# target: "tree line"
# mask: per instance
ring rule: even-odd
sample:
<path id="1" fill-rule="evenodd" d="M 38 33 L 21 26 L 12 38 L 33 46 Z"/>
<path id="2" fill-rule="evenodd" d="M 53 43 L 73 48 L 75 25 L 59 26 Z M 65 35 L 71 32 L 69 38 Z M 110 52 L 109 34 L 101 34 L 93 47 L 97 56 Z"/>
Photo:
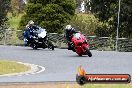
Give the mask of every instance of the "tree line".
<path id="1" fill-rule="evenodd" d="M 96 31 L 97 32 L 103 32 L 101 33 L 97 33 L 99 37 L 100 36 L 111 36 L 115 37 L 116 35 L 116 34 L 118 15 L 119 0 L 91 0 L 92 11 L 91 11 L 98 19 L 99 17 L 99 21 L 102 22 L 103 26 L 98 28 Z M 121 0 L 121 4 L 120 7 L 121 5 L 120 17 L 119 32 L 119 37 L 132 38 L 132 1 L 130 0 Z M 100 35 L 101 34 L 103 35 Z"/>
<path id="2" fill-rule="evenodd" d="M 22 18 L 19 26 L 19 30 L 24 30 L 25 28 L 25 26 L 29 20 L 31 20 L 35 21 L 36 24 L 45 28 L 49 31 L 47 32 L 55 32 L 62 33 L 62 29 L 63 29 L 65 25 L 70 23 L 77 27 L 79 26 L 83 26 L 81 30 L 82 32 L 84 28 L 85 33 L 90 30 L 91 31 L 97 36 L 103 36 L 114 37 L 116 36 L 117 22 L 118 4 L 118 0 L 90 0 L 92 9 L 91 8 L 90 14 L 94 15 L 96 17 L 91 17 L 91 15 L 87 17 L 81 17 L 83 16 L 77 15 L 75 14 L 75 10 L 79 5 L 81 2 L 81 0 L 28 0 L 28 1 L 27 5 L 24 6 L 21 1 L 21 4 L 20 1 L 22 0 L 0 0 L 0 28 L 5 27 L 7 27 L 7 25 L 5 25 L 7 20 L 6 15 L 8 11 L 12 11 L 13 14 L 16 14 L 24 10 L 25 14 Z M 119 37 L 121 37 L 132 38 L 132 1 L 130 0 L 121 0 L 121 5 L 120 20 L 119 33 Z M 92 26 L 88 27 L 89 23 L 90 25 L 92 21 Z M 89 19 L 91 20 L 86 20 L 85 19 L 85 18 Z M 85 21 L 85 23 L 85 25 L 83 22 L 81 21 Z M 94 27 L 94 24 L 96 24 L 96 27 Z M 79 19 L 82 18 L 84 19 L 84 20 Z M 90 18 L 94 18 L 93 20 Z M 86 27 L 87 25 L 88 29 Z"/>

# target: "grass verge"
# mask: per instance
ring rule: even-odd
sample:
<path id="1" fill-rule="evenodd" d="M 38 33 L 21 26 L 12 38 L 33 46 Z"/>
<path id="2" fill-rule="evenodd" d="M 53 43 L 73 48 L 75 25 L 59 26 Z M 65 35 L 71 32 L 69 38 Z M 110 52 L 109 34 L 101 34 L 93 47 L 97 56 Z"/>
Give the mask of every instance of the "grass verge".
<path id="1" fill-rule="evenodd" d="M 12 73 L 16 73 L 28 71 L 30 68 L 31 67 L 28 67 L 22 64 L 20 64 L 14 61 L 12 61 L 0 60 L 0 75 L 8 74 Z"/>
<path id="2" fill-rule="evenodd" d="M 81 87 L 82 88 L 132 88 L 132 85 L 130 84 L 87 84 Z"/>

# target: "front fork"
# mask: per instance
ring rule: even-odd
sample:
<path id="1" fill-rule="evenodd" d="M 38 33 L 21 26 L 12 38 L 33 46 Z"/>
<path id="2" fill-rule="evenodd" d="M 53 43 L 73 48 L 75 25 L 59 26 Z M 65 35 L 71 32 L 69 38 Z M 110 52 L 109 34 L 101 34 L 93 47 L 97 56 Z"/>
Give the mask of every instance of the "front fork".
<path id="1" fill-rule="evenodd" d="M 84 49 L 84 46 L 88 48 L 89 50 L 90 48 L 91 47 L 87 44 L 82 44 L 82 51 L 85 52 L 87 51 Z"/>

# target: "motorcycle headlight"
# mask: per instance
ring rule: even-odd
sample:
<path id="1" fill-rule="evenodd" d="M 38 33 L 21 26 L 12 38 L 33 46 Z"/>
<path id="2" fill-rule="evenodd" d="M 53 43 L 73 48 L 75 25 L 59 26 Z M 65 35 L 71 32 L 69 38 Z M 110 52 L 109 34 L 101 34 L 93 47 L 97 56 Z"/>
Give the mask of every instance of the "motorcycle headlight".
<path id="1" fill-rule="evenodd" d="M 25 37 L 24 40 L 26 43 L 28 41 Z"/>
<path id="2" fill-rule="evenodd" d="M 81 46 L 82 44 L 82 42 L 78 42 L 78 44 L 76 45 Z"/>
<path id="3" fill-rule="evenodd" d="M 37 37 L 33 36 L 34 39 Z"/>
<path id="4" fill-rule="evenodd" d="M 82 38 L 78 37 L 77 40 L 80 40 Z"/>
<path id="5" fill-rule="evenodd" d="M 84 40 L 83 43 L 87 43 L 87 40 Z"/>

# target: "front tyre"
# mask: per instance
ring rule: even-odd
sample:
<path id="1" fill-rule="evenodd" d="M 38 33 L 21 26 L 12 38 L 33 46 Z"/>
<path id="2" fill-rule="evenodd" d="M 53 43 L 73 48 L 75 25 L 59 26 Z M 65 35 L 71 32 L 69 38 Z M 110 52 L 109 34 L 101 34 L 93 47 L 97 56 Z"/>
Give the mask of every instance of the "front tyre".
<path id="1" fill-rule="evenodd" d="M 33 44 L 32 47 L 34 50 L 38 50 L 36 49 L 38 48 L 36 44 Z"/>
<path id="2" fill-rule="evenodd" d="M 80 56 L 82 56 L 82 54 L 77 54 Z"/>
<path id="3" fill-rule="evenodd" d="M 53 46 L 52 42 L 49 41 L 48 44 L 48 48 L 52 50 L 54 50 L 54 44 Z"/>
<path id="4" fill-rule="evenodd" d="M 92 54 L 89 49 L 85 46 L 84 47 L 85 53 L 90 57 L 92 57 Z"/>

